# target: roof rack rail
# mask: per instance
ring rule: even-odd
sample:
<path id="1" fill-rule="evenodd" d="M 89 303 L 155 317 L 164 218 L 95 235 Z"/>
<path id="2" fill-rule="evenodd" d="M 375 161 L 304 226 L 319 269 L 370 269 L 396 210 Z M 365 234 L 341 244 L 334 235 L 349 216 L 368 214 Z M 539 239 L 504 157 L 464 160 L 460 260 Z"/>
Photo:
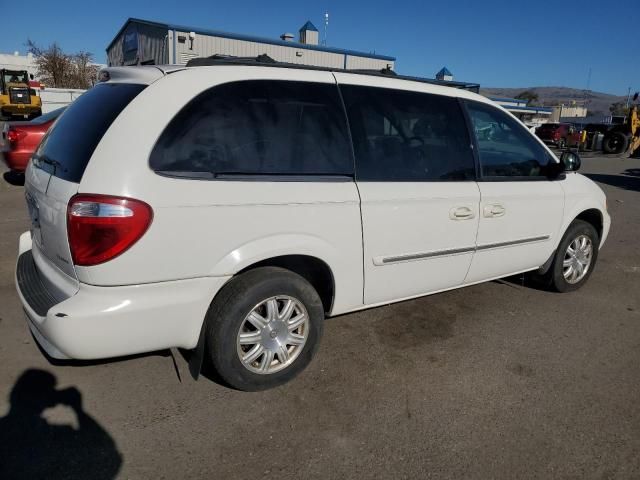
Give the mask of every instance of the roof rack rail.
<path id="1" fill-rule="evenodd" d="M 255 57 L 237 57 L 233 56 L 216 54 L 208 57 L 199 57 L 190 59 L 186 65 L 187 67 L 198 66 L 206 66 L 224 64 L 228 63 L 231 64 L 239 64 L 243 65 L 254 64 L 275 64 L 279 63 L 271 57 L 266 54 L 262 54 Z"/>
<path id="2" fill-rule="evenodd" d="M 396 72 L 389 67 L 385 67 L 385 68 L 377 70 L 378 69 L 349 69 L 348 71 L 352 73 L 372 74 L 392 76 L 399 76 Z M 339 69 L 342 70 L 344 69 Z"/>
<path id="3" fill-rule="evenodd" d="M 226 65 L 263 66 L 282 68 L 293 68 L 311 70 L 334 72 L 339 72 L 377 76 L 390 76 L 399 79 L 431 84 L 439 85 L 466 90 L 478 93 L 480 85 L 476 83 L 468 83 L 464 82 L 448 81 L 418 77 L 400 75 L 388 67 L 379 70 L 373 69 L 354 69 L 334 68 L 282 62 L 276 60 L 266 54 L 262 54 L 255 57 L 237 57 L 216 54 L 209 57 L 200 57 L 191 59 L 186 63 L 186 67 Z"/>

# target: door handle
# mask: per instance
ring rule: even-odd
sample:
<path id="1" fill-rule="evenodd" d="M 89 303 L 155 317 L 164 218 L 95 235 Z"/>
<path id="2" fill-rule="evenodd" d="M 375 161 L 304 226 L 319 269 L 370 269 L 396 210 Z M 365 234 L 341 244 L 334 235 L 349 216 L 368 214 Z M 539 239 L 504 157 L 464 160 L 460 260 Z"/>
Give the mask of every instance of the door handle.
<path id="1" fill-rule="evenodd" d="M 472 209 L 468 207 L 463 206 L 461 207 L 455 207 L 450 210 L 450 219 L 455 220 L 466 220 L 475 218 L 475 213 Z"/>
<path id="2" fill-rule="evenodd" d="M 503 217 L 506 213 L 506 209 L 503 205 L 499 204 L 490 204 L 483 207 L 483 212 L 484 216 L 489 218 L 494 217 Z"/>

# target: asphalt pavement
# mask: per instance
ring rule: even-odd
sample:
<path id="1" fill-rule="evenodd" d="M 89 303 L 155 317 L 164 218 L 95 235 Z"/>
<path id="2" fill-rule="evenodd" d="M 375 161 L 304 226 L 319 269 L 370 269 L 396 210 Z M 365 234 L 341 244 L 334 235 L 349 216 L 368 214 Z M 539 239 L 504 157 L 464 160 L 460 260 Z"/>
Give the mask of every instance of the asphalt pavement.
<path id="1" fill-rule="evenodd" d="M 584 289 L 568 294 L 546 292 L 527 285 L 520 276 L 329 319 L 317 358 L 299 378 L 281 388 L 259 393 L 240 393 L 203 378 L 196 382 L 190 378 L 184 358 L 163 352 L 119 360 L 51 365 L 39 351 L 26 326 L 13 282 L 19 232 L 29 229 L 22 188 L 0 183 L 0 466 L 10 478 L 109 478 L 154 479 L 195 478 L 222 479 L 259 478 L 300 479 L 439 478 L 509 479 L 519 478 L 628 479 L 640 477 L 640 160 L 595 157 L 583 159 L 583 170 L 606 191 L 613 227 L 593 275 Z"/>

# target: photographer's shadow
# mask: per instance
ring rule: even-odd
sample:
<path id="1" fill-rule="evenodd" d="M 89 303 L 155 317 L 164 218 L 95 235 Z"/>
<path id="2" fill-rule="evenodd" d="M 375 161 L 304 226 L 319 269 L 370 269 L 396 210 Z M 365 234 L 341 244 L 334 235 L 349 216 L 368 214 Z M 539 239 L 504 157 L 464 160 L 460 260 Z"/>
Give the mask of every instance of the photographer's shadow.
<path id="1" fill-rule="evenodd" d="M 77 478 L 106 479 L 115 478 L 122 464 L 122 457 L 110 435 L 89 415 L 83 410 L 81 393 L 76 389 L 72 388 L 61 390 L 56 389 L 56 377 L 50 373 L 42 370 L 31 369 L 24 372 L 17 381 L 10 394 L 10 412 L 0 420 L 0 479 L 73 479 Z M 58 405 L 65 405 L 73 410 L 77 418 L 78 429 L 70 425 L 51 425 L 43 416 L 43 411 Z"/>

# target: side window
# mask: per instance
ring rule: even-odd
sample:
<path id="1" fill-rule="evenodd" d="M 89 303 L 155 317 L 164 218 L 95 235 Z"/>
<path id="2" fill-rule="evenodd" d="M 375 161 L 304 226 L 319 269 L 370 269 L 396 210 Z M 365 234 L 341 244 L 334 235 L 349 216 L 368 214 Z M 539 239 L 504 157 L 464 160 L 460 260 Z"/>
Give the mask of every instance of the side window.
<path id="1" fill-rule="evenodd" d="M 356 178 L 360 181 L 444 181 L 471 180 L 475 178 L 475 166 L 465 121 L 458 101 L 453 98 L 422 93 L 371 87 L 345 85 L 341 87 L 353 138 L 356 161 Z"/>
<path id="2" fill-rule="evenodd" d="M 227 83 L 212 88 L 197 96 L 184 107 L 167 126 L 151 153 L 150 166 L 156 172 L 187 177 L 212 178 L 231 178 L 244 175 L 353 175 L 353 163 L 346 123 L 337 88 L 334 84 L 260 80 Z"/>
<path id="3" fill-rule="evenodd" d="M 548 153 L 526 130 L 518 121 L 496 108 L 476 102 L 468 101 L 467 107 L 478 146 L 482 177 L 546 177 L 546 168 L 550 160 Z"/>

